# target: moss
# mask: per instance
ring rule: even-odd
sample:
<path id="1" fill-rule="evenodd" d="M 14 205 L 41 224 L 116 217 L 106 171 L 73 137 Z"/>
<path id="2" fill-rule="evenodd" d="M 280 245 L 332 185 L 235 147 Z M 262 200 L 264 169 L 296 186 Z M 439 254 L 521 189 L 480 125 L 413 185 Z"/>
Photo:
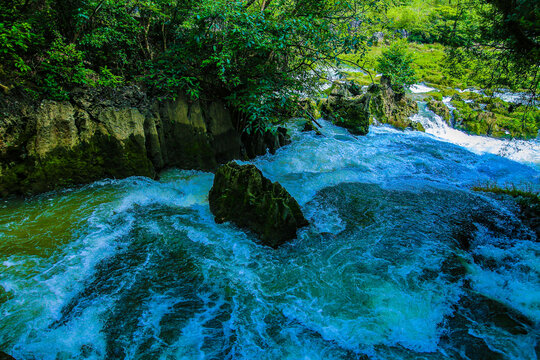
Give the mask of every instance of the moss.
<path id="1" fill-rule="evenodd" d="M 451 125 L 451 113 L 447 106 L 441 101 L 433 99 L 430 99 L 427 104 L 427 107 L 436 114 L 440 116 L 447 124 Z"/>
<path id="2" fill-rule="evenodd" d="M 90 142 L 86 142 L 72 148 L 57 148 L 50 152 L 43 158 L 29 157 L 4 170 L 0 179 L 0 192 L 4 195 L 12 193 L 29 194 L 47 191 L 67 186 L 91 182 L 103 178 L 124 178 L 129 176 L 138 175 L 151 177 L 155 176 L 154 168 L 146 156 L 143 139 L 132 136 L 122 143 L 112 137 L 102 134 L 96 134 Z"/>
<path id="3" fill-rule="evenodd" d="M 443 94 L 440 92 L 434 91 L 432 91 L 426 94 L 426 95 L 430 97 L 431 97 L 431 99 L 438 101 L 442 101 L 443 99 Z"/>
<path id="4" fill-rule="evenodd" d="M 320 104 L 321 110 L 325 117 L 338 125 L 347 129 L 352 133 L 358 135 L 364 135 L 368 133 L 369 129 L 369 122 L 370 114 L 368 110 L 366 110 L 366 104 L 363 97 L 350 98 L 333 97 L 323 100 Z"/>
<path id="5" fill-rule="evenodd" d="M 464 93 L 460 95 L 454 95 L 451 102 L 456 109 L 454 112 L 455 120 L 455 127 L 470 133 L 480 135 L 486 135 L 503 138 L 513 138 L 530 139 L 536 137 L 540 128 L 540 110 L 536 109 L 528 109 L 522 106 L 518 106 L 507 103 L 497 98 L 481 96 L 480 94 L 470 95 L 475 93 Z M 467 103 L 462 99 L 467 97 L 476 99 L 471 103 Z"/>
<path id="6" fill-rule="evenodd" d="M 451 66 L 446 61 L 445 47 L 440 44 L 422 44 L 410 42 L 407 49 L 415 55 L 412 67 L 419 81 L 440 88 L 446 88 L 453 89 L 457 88 L 464 89 L 472 87 L 482 87 L 478 80 L 477 73 L 473 65 L 469 68 L 463 68 L 459 70 L 460 76 L 450 73 Z M 363 68 L 368 70 L 375 74 L 377 59 L 386 45 L 382 44 L 369 47 L 366 54 L 345 54 L 340 57 L 345 60 L 363 64 Z M 368 76 L 361 74 L 348 73 L 348 76 L 362 84 L 367 85 L 371 82 Z"/>
<path id="7" fill-rule="evenodd" d="M 364 86 L 372 84 L 372 81 L 370 76 L 361 72 L 345 72 L 347 76 L 347 80 L 352 81 L 353 81 L 360 86 Z M 373 75 L 374 82 L 375 81 L 377 81 L 377 76 Z"/>
<path id="8" fill-rule="evenodd" d="M 440 90 L 443 97 L 451 97 L 458 93 L 457 90 L 454 89 L 456 88 L 447 87 L 440 89 Z"/>
<path id="9" fill-rule="evenodd" d="M 275 248 L 295 237 L 298 228 L 308 225 L 297 202 L 290 195 L 279 183 L 273 183 L 262 175 L 261 171 L 252 165 L 240 165 L 231 162 L 220 167 L 216 173 L 212 189 L 209 194 L 209 200 L 210 208 L 215 217 L 216 222 L 232 221 L 239 226 L 247 228 L 259 235 L 264 244 Z"/>

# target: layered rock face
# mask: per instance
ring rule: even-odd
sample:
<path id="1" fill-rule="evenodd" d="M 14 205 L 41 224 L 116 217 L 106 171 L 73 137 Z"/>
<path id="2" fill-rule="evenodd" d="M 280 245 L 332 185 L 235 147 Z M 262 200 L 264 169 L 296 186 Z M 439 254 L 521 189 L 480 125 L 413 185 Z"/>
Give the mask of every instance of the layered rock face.
<path id="1" fill-rule="evenodd" d="M 219 101 L 209 102 L 193 101 L 180 97 L 175 101 L 161 102 L 149 100 L 136 86 L 120 90 L 82 91 L 74 93 L 70 102 L 45 101 L 38 105 L 12 104 L 11 109 L 4 110 L 0 117 L 0 196 L 11 194 L 30 194 L 51 190 L 58 187 L 89 182 L 103 178 L 121 178 L 137 175 L 155 177 L 158 171 L 167 167 L 175 167 L 187 169 L 214 170 L 220 163 L 248 156 L 240 135 L 234 128 L 230 111 Z M 273 150 L 281 144 L 277 136 L 252 140 L 257 144 L 257 149 L 252 151 L 253 144 L 249 144 L 250 156 L 264 154 L 267 148 Z"/>
<path id="2" fill-rule="evenodd" d="M 216 173 L 212 189 L 209 194 L 209 205 L 217 223 L 222 223 L 226 221 L 230 221 L 243 228 L 247 228 L 260 236 L 261 241 L 265 245 L 275 248 L 296 237 L 297 228 L 309 225 L 296 201 L 278 182 L 273 183 L 268 179 L 253 165 L 239 165 L 232 162 L 220 167 Z"/>
<path id="3" fill-rule="evenodd" d="M 394 92 L 389 79 L 383 76 L 379 84 L 372 84 L 364 95 L 360 95 L 354 85 L 349 83 L 335 84 L 328 98 L 320 101 L 320 108 L 324 117 L 332 121 L 337 125 L 347 128 L 351 133 L 359 135 L 366 135 L 369 129 L 369 124 L 375 121 L 388 124 L 399 129 L 411 128 L 420 131 L 424 131 L 421 124 L 410 120 L 409 117 L 419 111 L 416 102 L 406 98 L 403 94 Z"/>

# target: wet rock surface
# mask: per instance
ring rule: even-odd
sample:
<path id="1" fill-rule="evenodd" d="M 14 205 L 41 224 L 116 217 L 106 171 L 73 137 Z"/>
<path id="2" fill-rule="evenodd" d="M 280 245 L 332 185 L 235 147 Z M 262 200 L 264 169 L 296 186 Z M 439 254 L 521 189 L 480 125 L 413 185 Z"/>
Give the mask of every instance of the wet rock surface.
<path id="1" fill-rule="evenodd" d="M 0 352 L 0 360 L 14 360 L 16 359 L 6 353 L 1 351 Z"/>
<path id="2" fill-rule="evenodd" d="M 275 248 L 296 237 L 296 233 L 299 228 L 309 225 L 295 199 L 277 182 L 273 183 L 263 176 L 262 172 L 253 165 L 239 165 L 232 162 L 220 167 L 216 173 L 212 189 L 210 190 L 209 197 L 210 208 L 215 217 L 217 223 L 231 221 L 240 227 L 248 229 L 259 235 L 263 244 Z"/>
<path id="3" fill-rule="evenodd" d="M 133 86 L 115 90 L 80 89 L 73 92 L 71 102 L 44 101 L 40 103 L 20 102 L 2 99 L 0 126 L 0 196 L 15 194 L 33 194 L 75 184 L 87 183 L 104 178 L 123 178 L 136 175 L 154 177 L 161 170 L 168 167 L 176 167 L 184 169 L 215 170 L 219 164 L 235 159 L 252 157 L 266 153 L 267 148 L 272 152 L 288 142 L 286 131 L 268 132 L 260 136 L 241 136 L 234 126 L 231 112 L 221 101 L 192 101 L 180 95 L 175 101 L 157 101 L 149 98 L 138 88 Z"/>
<path id="4" fill-rule="evenodd" d="M 427 104 L 428 108 L 436 114 L 442 117 L 443 120 L 450 126 L 452 126 L 452 115 L 449 108 L 441 101 L 436 100 L 434 99 L 430 99 Z"/>
<path id="5" fill-rule="evenodd" d="M 356 85 L 348 82 L 342 83 L 337 82 L 333 86 L 327 99 L 321 100 L 320 104 L 321 112 L 327 119 L 331 120 L 337 125 L 346 128 L 352 133 L 358 135 L 365 135 L 369 130 L 369 124 L 375 122 L 388 124 L 394 127 L 402 130 L 408 128 L 420 131 L 425 131 L 422 125 L 409 119 L 409 117 L 418 111 L 417 103 L 405 97 L 402 93 L 394 91 L 391 83 L 389 79 L 383 76 L 381 80 L 380 84 L 373 84 L 368 88 L 366 93 L 362 95 Z"/>

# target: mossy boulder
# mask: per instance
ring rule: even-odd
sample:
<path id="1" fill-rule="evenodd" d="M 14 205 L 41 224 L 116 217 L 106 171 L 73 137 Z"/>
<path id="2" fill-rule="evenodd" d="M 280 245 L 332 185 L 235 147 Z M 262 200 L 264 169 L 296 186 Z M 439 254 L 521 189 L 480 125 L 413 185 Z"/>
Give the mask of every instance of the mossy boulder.
<path id="1" fill-rule="evenodd" d="M 337 125 L 348 129 L 352 134 L 359 135 L 364 135 L 368 133 L 370 121 L 369 103 L 365 97 L 358 96 L 354 97 L 331 96 L 327 99 L 322 99 L 320 103 L 321 111 L 325 118 Z"/>
<path id="2" fill-rule="evenodd" d="M 425 131 L 422 125 L 408 118 L 418 112 L 418 106 L 416 102 L 408 98 L 400 91 L 395 91 L 392 86 L 391 79 L 383 75 L 380 80 L 380 85 L 374 84 L 368 88 L 367 94 L 372 96 L 371 112 L 378 122 L 388 124 L 398 129 L 403 130 L 407 128 L 420 131 Z"/>
<path id="3" fill-rule="evenodd" d="M 87 183 L 104 178 L 123 178 L 131 176 L 155 177 L 160 170 L 169 167 L 214 171 L 218 165 L 234 159 L 249 158 L 265 154 L 268 148 L 272 153 L 289 142 L 285 129 L 268 130 L 262 134 L 240 134 L 234 126 L 234 114 L 220 101 L 191 101 L 180 94 L 175 101 L 161 101 L 149 99 L 139 88 L 133 86 L 116 89 L 76 89 L 72 94 L 70 101 L 59 102 L 55 101 L 29 102 L 18 98 L 0 99 L 0 197 L 13 194 L 28 195 L 73 185 Z"/>
<path id="4" fill-rule="evenodd" d="M 536 138 L 540 129 L 540 110 L 535 108 L 529 108 L 505 102 L 501 99 L 475 94 L 474 99 L 470 99 L 466 101 L 457 96 L 453 97 L 451 103 L 455 107 L 454 114 L 455 121 L 454 126 L 458 129 L 474 134 L 501 138 L 514 138 L 529 139 Z"/>
<path id="5" fill-rule="evenodd" d="M 358 135 L 366 135 L 369 129 L 369 124 L 375 122 L 388 124 L 394 127 L 402 130 L 408 128 L 421 131 L 424 131 L 423 126 L 409 119 L 409 117 L 418 111 L 417 103 L 405 97 L 403 93 L 393 91 L 389 78 L 382 76 L 380 84 L 374 84 L 370 85 L 366 93 L 362 95 L 352 96 L 353 92 L 349 83 L 340 84 L 341 87 L 335 84 L 327 99 L 322 99 L 320 103 L 320 107 L 323 114 L 326 118 L 332 121 L 337 125 L 347 129 L 352 133 Z"/>
<path id="6" fill-rule="evenodd" d="M 217 169 L 212 189 L 209 194 L 210 209 L 214 215 L 217 223 L 230 221 L 242 228 L 247 228 L 259 236 L 263 244 L 275 248 L 295 238 L 297 229 L 309 225 L 295 199 L 277 182 L 273 183 L 263 176 L 262 172 L 253 165 L 241 165 L 231 162 Z"/>

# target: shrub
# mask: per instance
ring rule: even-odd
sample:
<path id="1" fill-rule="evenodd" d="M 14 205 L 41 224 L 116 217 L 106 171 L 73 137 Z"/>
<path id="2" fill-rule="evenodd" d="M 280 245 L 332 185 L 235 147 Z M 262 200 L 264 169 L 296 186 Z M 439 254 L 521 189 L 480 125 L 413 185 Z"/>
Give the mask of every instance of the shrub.
<path id="1" fill-rule="evenodd" d="M 69 92 L 74 86 L 79 85 L 92 84 L 88 77 L 90 71 L 86 69 L 83 62 L 84 56 L 83 52 L 77 50 L 74 44 L 66 44 L 61 38 L 57 38 L 53 43 L 50 49 L 47 53 L 46 59 L 40 65 L 40 75 L 42 90 L 45 95 L 56 100 L 64 100 L 69 98 Z"/>

